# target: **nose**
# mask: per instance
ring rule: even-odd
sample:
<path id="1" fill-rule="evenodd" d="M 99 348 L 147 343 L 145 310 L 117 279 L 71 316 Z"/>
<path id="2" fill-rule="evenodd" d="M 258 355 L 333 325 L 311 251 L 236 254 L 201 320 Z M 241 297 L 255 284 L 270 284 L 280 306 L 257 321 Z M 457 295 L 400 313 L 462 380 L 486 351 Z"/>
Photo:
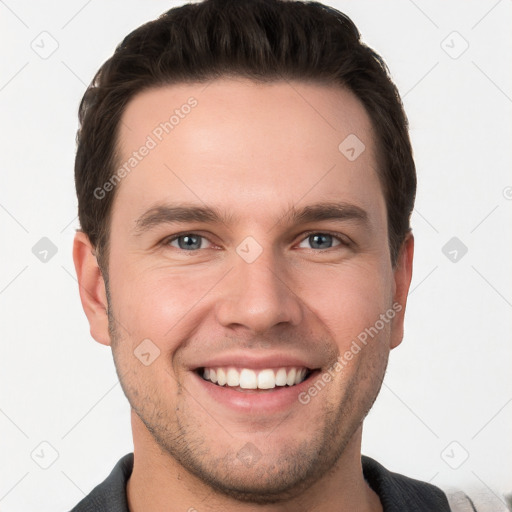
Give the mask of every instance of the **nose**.
<path id="1" fill-rule="evenodd" d="M 235 266 L 229 274 L 223 284 L 221 293 L 217 300 L 216 309 L 217 320 L 222 326 L 231 328 L 242 326 L 250 330 L 254 333 L 262 334 L 276 326 L 296 326 L 301 322 L 303 314 L 303 307 L 302 302 L 291 287 L 291 282 L 283 268 L 283 261 L 279 264 L 269 250 L 265 250 L 255 261 L 248 263 L 236 255 L 235 260 Z"/>

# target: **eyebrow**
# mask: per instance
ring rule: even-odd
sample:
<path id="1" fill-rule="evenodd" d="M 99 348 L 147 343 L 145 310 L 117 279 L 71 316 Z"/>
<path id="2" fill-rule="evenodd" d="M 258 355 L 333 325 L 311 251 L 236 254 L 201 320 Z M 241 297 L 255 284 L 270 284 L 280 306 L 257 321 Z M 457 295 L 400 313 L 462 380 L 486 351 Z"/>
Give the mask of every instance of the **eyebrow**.
<path id="1" fill-rule="evenodd" d="M 137 236 L 162 224 L 199 222 L 200 223 L 228 225 L 237 219 L 232 215 L 213 207 L 193 205 L 183 205 L 157 204 L 141 215 L 135 222 L 134 233 Z M 279 219 L 277 223 L 302 224 L 328 220 L 355 221 L 366 224 L 368 223 L 368 213 L 360 207 L 352 204 L 342 202 L 336 203 L 328 202 L 309 205 L 299 209 L 293 206 Z"/>

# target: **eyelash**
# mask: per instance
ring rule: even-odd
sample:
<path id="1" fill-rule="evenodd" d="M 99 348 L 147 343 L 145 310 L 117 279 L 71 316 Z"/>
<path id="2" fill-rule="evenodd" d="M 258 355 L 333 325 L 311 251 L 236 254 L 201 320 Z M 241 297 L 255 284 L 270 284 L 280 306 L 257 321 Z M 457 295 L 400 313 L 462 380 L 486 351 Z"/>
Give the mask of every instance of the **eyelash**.
<path id="1" fill-rule="evenodd" d="M 327 235 L 331 236 L 340 243 L 340 245 L 324 249 L 309 249 L 318 252 L 324 252 L 337 247 L 351 247 L 353 242 L 346 237 L 346 236 L 328 231 L 310 231 L 303 233 L 299 243 L 303 242 L 312 235 L 317 234 Z M 160 242 L 160 245 L 166 247 L 170 246 L 170 243 L 182 237 L 189 235 L 196 236 L 208 240 L 212 245 L 213 243 L 205 236 L 195 232 L 183 232 L 167 237 Z M 192 250 L 186 250 L 174 247 L 173 248 L 186 253 L 192 253 L 197 252 L 202 249 Z"/>

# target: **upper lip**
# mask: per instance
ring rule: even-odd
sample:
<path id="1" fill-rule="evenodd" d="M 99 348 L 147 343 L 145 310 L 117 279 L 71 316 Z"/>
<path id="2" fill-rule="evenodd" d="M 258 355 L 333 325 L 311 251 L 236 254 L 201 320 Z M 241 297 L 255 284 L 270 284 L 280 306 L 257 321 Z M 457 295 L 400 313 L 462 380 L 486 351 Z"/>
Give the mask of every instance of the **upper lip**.
<path id="1" fill-rule="evenodd" d="M 193 370 L 201 368 L 231 367 L 235 367 L 253 369 L 260 369 L 282 367 L 304 367 L 310 369 L 315 369 L 311 362 L 299 357 L 293 357 L 288 354 L 280 353 L 261 355 L 251 354 L 246 351 L 242 353 L 231 353 L 210 358 L 194 365 Z"/>

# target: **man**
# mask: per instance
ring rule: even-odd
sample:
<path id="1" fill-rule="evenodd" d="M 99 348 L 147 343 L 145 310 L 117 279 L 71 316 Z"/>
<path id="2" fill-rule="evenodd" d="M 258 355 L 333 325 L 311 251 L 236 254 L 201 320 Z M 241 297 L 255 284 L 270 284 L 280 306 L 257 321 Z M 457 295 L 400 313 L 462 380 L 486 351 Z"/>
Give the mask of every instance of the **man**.
<path id="1" fill-rule="evenodd" d="M 111 347 L 119 379 L 131 406 L 134 452 L 121 459 L 108 478 L 72 510 L 79 511 L 316 511 L 449 511 L 446 495 L 436 487 L 392 473 L 361 453 L 362 423 L 380 389 L 390 350 L 401 343 L 406 302 L 412 273 L 413 241 L 409 221 L 414 202 L 416 178 L 405 115 L 397 92 L 380 57 L 360 41 L 357 29 L 346 16 L 322 4 L 272 0 L 210 0 L 173 9 L 127 36 L 97 74 L 82 100 L 75 172 L 81 228 L 76 235 L 73 252 L 82 302 L 94 339 Z"/>

